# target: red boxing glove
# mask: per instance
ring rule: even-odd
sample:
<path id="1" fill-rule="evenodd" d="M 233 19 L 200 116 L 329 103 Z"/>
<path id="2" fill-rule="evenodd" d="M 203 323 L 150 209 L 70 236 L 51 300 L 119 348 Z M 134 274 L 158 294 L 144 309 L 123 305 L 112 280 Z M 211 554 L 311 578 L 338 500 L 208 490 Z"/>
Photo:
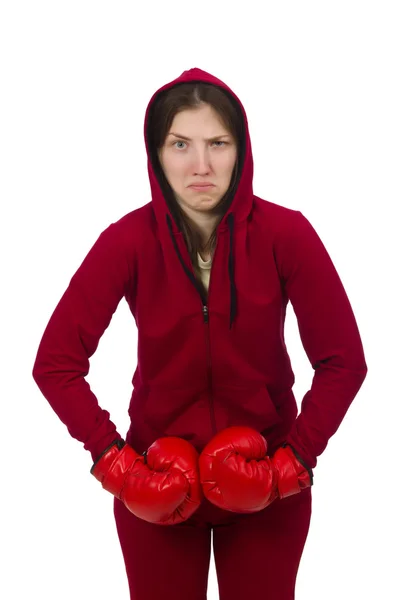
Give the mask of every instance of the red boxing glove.
<path id="1" fill-rule="evenodd" d="M 282 447 L 278 448 L 271 459 L 270 459 L 274 470 L 277 474 L 277 497 L 282 498 L 298 493 L 302 490 L 313 485 L 313 472 L 311 468 L 307 466 L 294 448 L 290 444 L 284 443 Z"/>
<path id="2" fill-rule="evenodd" d="M 313 484 L 313 477 L 311 469 L 307 469 L 296 457 L 291 447 L 285 445 L 277 450 L 273 458 L 266 456 L 267 444 L 262 435 L 252 428 L 244 426 L 234 426 L 221 431 L 206 445 L 199 458 L 200 479 L 204 494 L 209 501 L 223 509 L 241 513 L 250 513 L 259 511 L 266 507 L 277 498 L 283 498 Z"/>
<path id="3" fill-rule="evenodd" d="M 141 456 L 129 445 L 122 440 L 116 440 L 93 465 L 90 472 L 99 480 L 104 488 L 122 501 L 131 512 L 138 517 L 149 522 L 161 525 L 175 525 L 188 519 L 198 508 L 203 498 L 199 480 L 198 461 L 198 452 L 188 441 L 177 437 L 164 437 L 155 441 Z"/>

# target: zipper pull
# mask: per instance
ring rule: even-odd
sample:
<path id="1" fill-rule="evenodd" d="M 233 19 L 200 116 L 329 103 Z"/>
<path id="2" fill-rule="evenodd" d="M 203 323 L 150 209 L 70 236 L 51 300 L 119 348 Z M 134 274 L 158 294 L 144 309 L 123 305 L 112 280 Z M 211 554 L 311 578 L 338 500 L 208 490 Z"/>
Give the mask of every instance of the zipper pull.
<path id="1" fill-rule="evenodd" d="M 203 305 L 203 310 L 204 322 L 207 323 L 208 323 L 209 317 L 208 311 L 208 307 L 205 305 Z"/>

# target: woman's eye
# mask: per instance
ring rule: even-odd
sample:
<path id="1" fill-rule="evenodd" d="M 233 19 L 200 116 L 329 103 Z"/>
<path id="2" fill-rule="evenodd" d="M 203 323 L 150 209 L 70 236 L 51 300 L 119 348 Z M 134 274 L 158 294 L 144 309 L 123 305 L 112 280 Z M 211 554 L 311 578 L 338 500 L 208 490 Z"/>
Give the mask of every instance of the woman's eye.
<path id="1" fill-rule="evenodd" d="M 227 144 L 227 142 L 221 141 L 213 141 L 212 144 Z M 185 144 L 186 142 L 185 142 L 181 140 L 174 142 L 174 147 L 177 144 Z M 218 145 L 217 147 L 219 147 Z"/>

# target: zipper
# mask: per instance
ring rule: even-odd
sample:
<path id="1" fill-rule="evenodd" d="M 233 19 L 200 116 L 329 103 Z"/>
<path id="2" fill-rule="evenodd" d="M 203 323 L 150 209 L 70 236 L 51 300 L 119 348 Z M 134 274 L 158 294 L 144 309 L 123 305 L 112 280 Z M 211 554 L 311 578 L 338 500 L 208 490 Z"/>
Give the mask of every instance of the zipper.
<path id="1" fill-rule="evenodd" d="M 212 378 L 212 364 L 210 342 L 209 321 L 210 323 L 209 302 L 209 298 L 212 280 L 212 275 L 210 275 L 210 280 L 207 294 L 207 298 L 203 297 L 200 289 L 197 283 L 197 279 L 193 277 L 192 279 L 188 273 L 189 278 L 195 287 L 200 297 L 202 304 L 203 321 L 204 323 L 206 340 L 207 362 L 207 377 L 208 381 L 209 403 L 211 423 L 213 435 L 217 434 L 217 429 L 215 416 L 213 395 Z M 213 268 L 216 252 L 218 245 L 218 235 L 217 238 L 213 256 L 212 267 Z M 183 265 L 184 265 L 183 261 L 176 247 L 178 255 Z M 191 264 L 190 256 L 189 258 L 190 264 Z M 174 241 L 174 247 L 176 244 Z"/>
<path id="2" fill-rule="evenodd" d="M 203 304 L 202 308 L 205 330 L 207 353 L 207 371 L 208 381 L 209 403 L 212 432 L 213 436 L 217 433 L 218 429 L 217 429 L 215 416 L 213 395 L 212 378 L 212 363 L 210 343 L 210 338 L 209 323 L 210 319 L 209 306 L 209 299 L 212 277 L 212 272 L 216 251 L 218 244 L 218 238 L 217 236 L 216 245 L 214 251 L 211 269 L 210 281 L 209 284 L 206 301 L 202 299 Z"/>
<path id="3" fill-rule="evenodd" d="M 213 396 L 212 379 L 212 363 L 210 346 L 209 329 L 209 312 L 208 305 L 203 305 L 203 312 L 205 328 L 206 343 L 207 349 L 207 368 L 208 382 L 209 404 L 211 421 L 213 437 L 217 433 L 217 429 L 215 417 L 214 404 Z"/>

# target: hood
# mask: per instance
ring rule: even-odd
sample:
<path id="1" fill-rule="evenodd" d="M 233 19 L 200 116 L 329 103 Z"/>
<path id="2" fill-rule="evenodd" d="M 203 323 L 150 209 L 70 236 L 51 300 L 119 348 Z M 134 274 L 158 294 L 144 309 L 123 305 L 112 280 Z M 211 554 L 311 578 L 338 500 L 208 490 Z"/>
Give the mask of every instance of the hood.
<path id="1" fill-rule="evenodd" d="M 179 77 L 161 87 L 154 93 L 149 102 L 146 110 L 144 126 L 144 135 L 148 161 L 148 172 L 151 190 L 153 208 L 159 231 L 160 237 L 170 236 L 179 259 L 187 275 L 197 288 L 197 284 L 194 274 L 184 260 L 174 236 L 181 233 L 166 200 L 166 192 L 163 188 L 156 174 L 156 170 L 153 163 L 153 157 L 156 149 L 150 147 L 148 133 L 150 126 L 151 113 L 157 99 L 161 93 L 168 90 L 172 87 L 184 83 L 201 82 L 218 86 L 227 93 L 240 114 L 242 138 L 239 142 L 239 168 L 236 181 L 228 207 L 218 226 L 218 232 L 228 229 L 230 234 L 229 257 L 228 265 L 230 285 L 230 328 L 235 318 L 237 306 L 237 293 L 234 278 L 234 265 L 233 240 L 235 224 L 247 219 L 252 209 L 253 199 L 253 159 L 247 117 L 243 105 L 235 93 L 222 81 L 213 75 L 198 68 L 193 68 L 183 72 Z"/>

